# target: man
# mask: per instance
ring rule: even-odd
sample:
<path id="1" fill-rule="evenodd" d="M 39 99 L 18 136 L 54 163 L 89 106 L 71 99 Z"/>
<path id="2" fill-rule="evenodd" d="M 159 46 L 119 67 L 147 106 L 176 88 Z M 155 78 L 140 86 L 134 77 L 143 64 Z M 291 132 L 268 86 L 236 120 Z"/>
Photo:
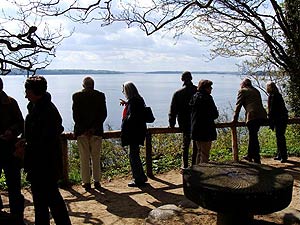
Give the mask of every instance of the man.
<path id="1" fill-rule="evenodd" d="M 258 138 L 258 132 L 263 122 L 267 120 L 267 115 L 266 111 L 263 106 L 261 97 L 260 93 L 257 89 L 253 87 L 251 81 L 246 77 L 242 82 L 239 90 L 233 119 L 233 123 L 237 123 L 240 111 L 242 106 L 244 107 L 246 115 L 246 125 L 248 129 L 249 133 L 248 150 L 248 154 L 243 158 L 251 162 L 253 161 L 259 164 L 261 163 L 260 158 L 260 148 Z"/>
<path id="2" fill-rule="evenodd" d="M 196 160 L 195 164 L 206 163 L 209 161 L 209 157 L 212 143 L 217 137 L 217 133 L 215 124 L 214 120 L 218 118 L 219 114 L 217 108 L 211 95 L 213 82 L 209 80 L 200 80 L 197 88 L 197 92 L 192 98 L 190 102 L 191 108 L 191 136 L 193 141 L 195 141 L 197 148 Z"/>
<path id="3" fill-rule="evenodd" d="M 175 92 L 172 98 L 170 107 L 169 116 L 169 126 L 174 129 L 176 122 L 176 117 L 178 122 L 179 127 L 183 134 L 183 143 L 182 148 L 183 152 L 182 161 L 182 167 L 187 169 L 188 165 L 188 160 L 189 148 L 191 140 L 191 109 L 189 103 L 191 98 L 196 92 L 197 88 L 192 82 L 192 74 L 188 71 L 184 71 L 181 76 L 181 79 L 183 83 L 183 87 Z M 192 164 L 195 164 L 195 153 L 194 149 L 197 147 L 193 144 L 193 151 Z"/>
<path id="4" fill-rule="evenodd" d="M 99 91 L 94 89 L 94 80 L 90 77 L 85 77 L 83 80 L 83 90 L 80 91 L 73 94 L 72 98 L 73 100 L 72 111 L 73 109 L 73 119 L 75 123 L 74 128 L 74 133 L 77 140 L 79 150 L 81 170 L 81 175 L 83 186 L 88 191 L 91 187 L 91 172 L 90 158 L 92 165 L 92 171 L 94 182 L 94 187 L 97 189 L 101 188 L 100 182 L 101 174 L 101 163 L 100 159 L 102 146 L 103 124 L 107 116 L 107 111 L 105 94 Z"/>
<path id="5" fill-rule="evenodd" d="M 15 144 L 19 135 L 23 133 L 24 121 L 23 117 L 18 104 L 15 99 L 7 95 L 3 90 L 3 82 L 0 77 L 0 175 L 4 171 L 8 191 L 10 211 L 11 215 L 15 221 L 16 225 L 20 224 L 24 224 L 23 220 L 24 204 L 24 198 L 21 192 L 21 163 L 19 158 L 14 155 L 15 149 Z M 1 206 L 2 202 L 0 198 Z"/>
<path id="6" fill-rule="evenodd" d="M 61 177 L 62 173 L 62 154 L 60 138 L 61 133 L 63 132 L 62 119 L 56 107 L 51 101 L 51 96 L 47 91 L 47 82 L 45 78 L 41 76 L 35 76 L 27 79 L 25 83 L 25 89 L 26 97 L 29 101 L 27 106 L 28 110 L 28 114 L 25 120 L 25 140 L 19 142 L 17 146 L 24 145 L 26 140 L 24 160 L 24 169 L 27 174 L 27 179 L 31 184 L 31 188 L 35 213 L 35 225 L 50 225 L 49 207 L 56 225 L 71 225 L 67 209 L 58 187 L 58 181 Z"/>

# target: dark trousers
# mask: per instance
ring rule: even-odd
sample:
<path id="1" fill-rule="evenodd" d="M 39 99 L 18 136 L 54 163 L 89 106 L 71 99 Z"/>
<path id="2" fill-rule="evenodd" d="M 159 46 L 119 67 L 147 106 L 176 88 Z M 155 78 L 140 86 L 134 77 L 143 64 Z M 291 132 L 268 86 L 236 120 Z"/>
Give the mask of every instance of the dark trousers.
<path id="1" fill-rule="evenodd" d="M 33 198 L 33 202 L 35 211 L 35 225 L 50 225 L 49 208 L 56 225 L 71 225 L 71 223 L 65 203 L 61 195 L 56 181 L 52 181 L 44 179 L 34 178 L 31 181 L 31 189 Z"/>
<path id="2" fill-rule="evenodd" d="M 258 132 L 263 121 L 258 119 L 256 120 L 252 120 L 247 123 L 247 127 L 249 132 L 248 151 L 248 156 L 249 158 L 254 160 L 254 162 L 259 163 L 260 163 L 260 147 L 258 139 Z"/>
<path id="3" fill-rule="evenodd" d="M 138 144 L 132 144 L 130 145 L 129 146 L 129 156 L 132 173 L 133 178 L 136 184 L 137 183 L 144 183 L 147 179 L 147 178 L 144 172 L 142 163 L 140 157 L 140 149 Z"/>
<path id="4" fill-rule="evenodd" d="M 276 136 L 277 148 L 277 156 L 282 159 L 286 160 L 288 156 L 287 157 L 287 152 L 286 141 L 285 134 L 287 126 L 287 125 L 286 121 L 282 121 L 277 123 L 276 123 L 274 127 L 275 129 Z"/>
<path id="5" fill-rule="evenodd" d="M 6 183 L 8 190 L 9 202 L 10 212 L 18 221 L 23 222 L 24 202 L 24 198 L 22 194 L 21 193 L 21 171 L 20 173 L 21 168 L 19 159 L 13 156 L 13 152 L 14 144 L 12 143 L 6 143 L 2 141 L 0 143 L 0 152 L 1 150 L 0 159 L 0 176 L 2 172 L 3 169 L 5 175 Z M 2 199 L 1 202 L 2 204 Z"/>
<path id="6" fill-rule="evenodd" d="M 188 167 L 189 155 L 189 149 L 191 141 L 191 135 L 192 134 L 183 132 L 183 137 L 182 152 L 183 150 L 182 157 L 182 164 L 183 168 L 187 168 Z M 197 149 L 196 144 L 193 140 L 192 148 L 193 146 L 192 159 L 192 165 L 194 165 L 196 161 Z"/>

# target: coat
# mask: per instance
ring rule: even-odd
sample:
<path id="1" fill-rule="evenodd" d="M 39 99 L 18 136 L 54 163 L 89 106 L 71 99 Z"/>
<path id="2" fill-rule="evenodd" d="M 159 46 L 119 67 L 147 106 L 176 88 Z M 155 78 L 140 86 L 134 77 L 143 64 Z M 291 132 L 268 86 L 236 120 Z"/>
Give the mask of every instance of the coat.
<path id="1" fill-rule="evenodd" d="M 126 112 L 123 119 L 122 118 L 121 133 L 121 142 L 122 146 L 133 145 L 144 145 L 144 142 L 146 134 L 146 130 L 147 128 L 144 115 L 145 103 L 142 97 L 134 97 L 130 99 L 129 99 L 127 103 L 127 107 Z"/>
<path id="2" fill-rule="evenodd" d="M 267 115 L 266 111 L 263 106 L 261 96 L 259 91 L 255 88 L 243 87 L 245 88 L 243 88 L 239 90 L 234 115 L 234 120 L 237 121 L 242 105 L 245 109 L 245 118 L 247 124 L 249 121 L 258 119 L 261 120 L 265 120 L 267 119 Z"/>
<path id="3" fill-rule="evenodd" d="M 62 119 L 56 107 L 51 101 L 51 97 L 49 93 L 47 93 L 36 103 L 29 102 L 28 107 L 28 114 L 25 119 L 25 135 L 26 143 L 24 159 L 24 168 L 27 173 L 27 178 L 30 182 L 33 179 L 38 179 L 42 182 L 43 179 L 49 179 L 56 182 L 62 176 L 62 153 L 60 137 L 64 129 L 62 125 Z"/>
<path id="4" fill-rule="evenodd" d="M 186 82 L 183 87 L 175 92 L 172 98 L 170 107 L 169 116 L 169 123 L 170 127 L 174 127 L 176 123 L 176 117 L 178 122 L 179 127 L 182 131 L 186 133 L 190 133 L 191 127 L 191 107 L 189 104 L 192 97 L 196 92 L 197 91 L 197 87 L 191 82 Z"/>
<path id="5" fill-rule="evenodd" d="M 99 91 L 91 89 L 83 89 L 82 91 L 74 93 L 72 97 L 73 103 L 72 107 L 73 113 L 73 119 L 75 123 L 74 128 L 74 133 L 76 137 L 88 131 L 89 131 L 94 135 L 98 136 L 102 136 L 103 132 L 103 124 L 107 116 L 107 111 L 105 94 Z"/>
<path id="6" fill-rule="evenodd" d="M 207 91 L 202 90 L 197 92 L 192 98 L 190 102 L 191 108 L 191 136 L 192 140 L 199 141 L 209 142 L 210 141 L 216 140 L 217 136 L 216 128 L 214 120 L 218 118 L 219 114 L 217 108 L 211 95 L 206 92 Z"/>
<path id="7" fill-rule="evenodd" d="M 281 124 L 286 124 L 288 119 L 288 111 L 285 105 L 285 103 L 280 93 L 273 93 L 275 94 L 270 94 L 268 98 L 268 116 L 270 127 L 274 127 L 274 125 Z"/>

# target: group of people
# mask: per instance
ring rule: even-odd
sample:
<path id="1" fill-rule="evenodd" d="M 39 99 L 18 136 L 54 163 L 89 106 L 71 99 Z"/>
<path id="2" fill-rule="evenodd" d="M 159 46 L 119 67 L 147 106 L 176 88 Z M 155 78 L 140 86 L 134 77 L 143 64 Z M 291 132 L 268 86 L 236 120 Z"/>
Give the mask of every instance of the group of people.
<path id="1" fill-rule="evenodd" d="M 214 120 L 219 116 L 217 108 L 211 95 L 213 82 L 209 80 L 200 80 L 197 87 L 192 82 L 192 75 L 189 71 L 185 71 L 182 75 L 183 87 L 174 93 L 172 99 L 169 114 L 169 127 L 176 127 L 176 119 L 183 134 L 182 147 L 182 168 L 187 168 L 189 164 L 189 147 L 192 140 L 193 144 L 192 159 L 191 158 L 192 165 L 208 162 L 212 141 L 216 140 L 217 136 L 216 128 Z M 260 147 L 258 137 L 258 133 L 261 126 L 268 123 L 270 128 L 276 132 L 277 146 L 277 156 L 273 159 L 279 160 L 283 163 L 287 162 L 287 151 L 285 135 L 288 119 L 288 111 L 282 96 L 279 91 L 275 83 L 271 81 L 267 83 L 266 89 L 268 94 L 268 114 L 263 106 L 260 93 L 252 84 L 251 79 L 245 78 L 241 83 L 238 93 L 236 105 L 232 122 L 237 123 L 242 106 L 245 110 L 245 119 L 247 128 L 249 132 L 248 151 L 244 159 L 250 162 L 261 163 L 260 154 Z"/>
<path id="2" fill-rule="evenodd" d="M 27 106 L 28 112 L 24 120 L 17 102 L 3 91 L 3 83 L 0 77 L 0 172 L 4 171 L 8 189 L 10 212 L 15 221 L 15 225 L 24 225 L 24 198 L 21 192 L 21 168 L 23 167 L 27 175 L 27 179 L 31 184 L 31 188 L 35 212 L 35 225 L 50 225 L 49 208 L 56 225 L 67 225 L 71 223 L 65 203 L 59 191 L 58 182 L 62 175 L 62 154 L 60 137 L 64 129 L 62 125 L 62 119 L 56 107 L 51 100 L 51 95 L 47 91 L 47 80 L 42 76 L 34 76 L 28 78 L 25 83 L 25 96 L 29 101 Z M 169 127 L 175 127 L 177 121 L 183 135 L 182 168 L 189 167 L 189 148 L 192 140 L 193 144 L 192 165 L 208 162 L 212 141 L 217 139 L 216 125 L 214 121 L 219 115 L 217 108 L 211 95 L 213 82 L 209 80 L 200 80 L 197 87 L 192 82 L 192 74 L 186 70 L 181 76 L 183 87 L 175 92 L 172 98 L 169 115 Z M 80 171 L 83 187 L 87 190 L 91 189 L 91 176 L 96 189 L 101 188 L 101 150 L 103 130 L 103 124 L 107 116 L 106 98 L 104 93 L 95 89 L 93 77 L 85 77 L 82 84 L 83 89 L 73 94 L 72 99 L 72 106 L 74 125 L 74 132 L 78 145 L 80 161 Z M 276 131 L 278 152 L 275 159 L 287 162 L 287 152 L 285 138 L 285 132 L 287 125 L 288 113 L 284 101 L 275 84 L 271 82 L 267 83 L 268 101 L 268 115 L 263 107 L 260 92 L 253 87 L 249 79 L 244 79 L 239 90 L 233 122 L 237 122 L 241 108 L 244 107 L 246 112 L 246 124 L 249 131 L 249 138 L 248 153 L 244 158 L 249 161 L 260 162 L 258 135 L 259 128 L 268 118 L 271 129 Z M 145 185 L 147 180 L 140 157 L 140 146 L 144 144 L 147 126 L 144 115 L 146 103 L 133 82 L 125 82 L 121 88 L 126 100 L 120 99 L 120 104 L 123 108 L 121 127 L 121 146 L 129 146 L 129 157 L 133 180 L 127 185 L 131 187 L 140 187 Z M 0 209 L 4 207 L 0 197 Z"/>

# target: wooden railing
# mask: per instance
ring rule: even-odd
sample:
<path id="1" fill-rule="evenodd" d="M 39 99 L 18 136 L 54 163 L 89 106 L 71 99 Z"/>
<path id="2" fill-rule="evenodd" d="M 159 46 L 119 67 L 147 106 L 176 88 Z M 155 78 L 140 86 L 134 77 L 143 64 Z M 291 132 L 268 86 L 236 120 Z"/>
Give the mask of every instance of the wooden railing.
<path id="1" fill-rule="evenodd" d="M 146 172 L 148 177 L 153 177 L 152 162 L 152 135 L 157 134 L 162 134 L 179 133 L 181 132 L 179 128 L 170 128 L 167 127 L 163 128 L 148 128 L 147 131 L 145 143 L 146 155 Z M 237 131 L 237 127 L 243 127 L 246 125 L 245 122 L 239 122 L 235 123 L 229 122 L 231 123 L 217 123 L 216 126 L 218 128 L 230 128 L 232 137 L 232 152 L 234 161 L 238 161 L 239 157 L 238 156 L 238 148 Z M 68 183 L 68 140 L 75 140 L 73 133 L 64 133 L 62 136 L 63 161 L 64 168 L 63 171 L 63 181 Z M 103 139 L 109 139 L 120 138 L 121 133 L 119 129 L 114 131 L 107 131 L 103 133 Z M 300 118 L 291 118 L 288 120 L 288 124 L 300 124 Z M 268 126 L 267 122 L 264 126 Z"/>

